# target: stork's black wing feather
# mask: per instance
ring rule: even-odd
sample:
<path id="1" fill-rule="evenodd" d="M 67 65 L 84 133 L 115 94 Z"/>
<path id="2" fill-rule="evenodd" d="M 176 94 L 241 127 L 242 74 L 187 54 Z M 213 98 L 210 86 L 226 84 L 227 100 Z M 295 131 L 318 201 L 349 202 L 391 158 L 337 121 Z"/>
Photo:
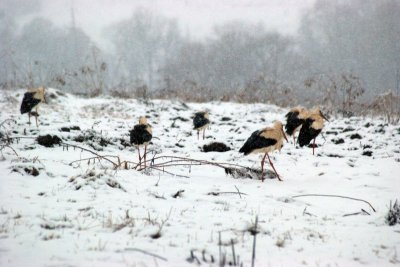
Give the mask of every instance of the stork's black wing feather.
<path id="1" fill-rule="evenodd" d="M 31 111 L 35 106 L 41 102 L 40 99 L 37 99 L 33 97 L 35 93 L 33 92 L 26 92 L 24 95 L 21 105 L 20 110 L 21 114 L 27 113 Z"/>
<path id="2" fill-rule="evenodd" d="M 256 131 L 252 133 L 252 134 L 247 140 L 245 143 L 239 151 L 240 153 L 244 153 L 246 155 L 250 154 L 253 150 L 275 145 L 278 142 L 274 139 L 266 138 L 260 135 L 262 131 Z"/>
<path id="3" fill-rule="evenodd" d="M 152 138 L 152 134 L 147 130 L 147 125 L 141 124 L 137 124 L 139 125 L 135 125 L 133 130 L 130 131 L 130 140 L 131 144 L 137 145 L 141 145 L 145 143 L 145 142 L 149 142 Z"/>
<path id="4" fill-rule="evenodd" d="M 202 127 L 210 123 L 209 119 L 208 119 L 204 117 L 204 113 L 196 113 L 194 118 L 193 121 L 194 129 L 197 129 Z"/>
<path id="5" fill-rule="evenodd" d="M 321 131 L 321 129 L 318 129 L 318 130 L 311 127 L 311 126 L 314 121 L 315 120 L 310 119 L 306 119 L 300 131 L 298 138 L 298 140 L 300 147 L 302 147 L 309 144 L 314 138 L 316 138 Z"/>
<path id="6" fill-rule="evenodd" d="M 292 135 L 295 129 L 304 123 L 305 121 L 304 119 L 300 119 L 298 118 L 299 112 L 295 111 L 296 112 L 290 112 L 286 114 L 287 121 L 285 127 L 286 132 L 288 135 Z"/>

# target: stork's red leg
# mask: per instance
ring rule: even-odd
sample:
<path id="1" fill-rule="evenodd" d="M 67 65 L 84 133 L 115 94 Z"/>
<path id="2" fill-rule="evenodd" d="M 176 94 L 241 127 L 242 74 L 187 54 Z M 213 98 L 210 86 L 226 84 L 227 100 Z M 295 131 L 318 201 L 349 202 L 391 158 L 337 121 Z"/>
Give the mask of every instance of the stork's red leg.
<path id="1" fill-rule="evenodd" d="M 38 109 L 36 106 L 36 114 L 35 119 L 36 123 L 36 127 L 38 127 Z"/>
<path id="2" fill-rule="evenodd" d="M 267 152 L 266 154 L 268 157 L 269 162 L 274 171 L 277 176 L 277 179 L 278 177 L 279 181 L 282 181 L 279 176 L 279 175 L 274 167 L 274 166 L 271 160 L 270 159 L 269 155 L 268 154 Z"/>
<path id="3" fill-rule="evenodd" d="M 313 154 L 314 156 L 315 143 L 315 137 L 313 140 Z"/>
<path id="4" fill-rule="evenodd" d="M 267 154 L 266 152 L 263 158 L 262 157 L 261 166 L 261 179 L 263 183 L 264 180 L 264 166 L 265 158 Z"/>
<path id="5" fill-rule="evenodd" d="M 144 167 L 146 167 L 146 156 L 147 150 L 147 146 L 145 143 L 144 150 Z"/>
<path id="6" fill-rule="evenodd" d="M 137 146 L 138 152 L 139 163 L 139 167 L 141 167 L 141 161 L 140 150 L 139 146 Z"/>
<path id="7" fill-rule="evenodd" d="M 198 130 L 197 129 L 197 135 L 199 141 L 199 139 L 200 131 Z"/>
<path id="8" fill-rule="evenodd" d="M 206 129 L 204 127 L 203 134 L 203 141 L 205 138 L 205 131 Z"/>
<path id="9" fill-rule="evenodd" d="M 293 135 L 293 141 L 295 148 L 296 146 L 296 139 L 294 133 Z"/>

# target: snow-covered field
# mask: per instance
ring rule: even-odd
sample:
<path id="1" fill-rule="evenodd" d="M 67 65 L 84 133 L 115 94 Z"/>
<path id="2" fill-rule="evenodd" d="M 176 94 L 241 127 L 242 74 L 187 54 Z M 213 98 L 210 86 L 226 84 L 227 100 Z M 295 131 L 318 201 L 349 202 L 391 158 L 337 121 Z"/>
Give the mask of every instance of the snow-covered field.
<path id="1" fill-rule="evenodd" d="M 108 161 L 70 162 L 94 156 L 82 150 L 57 146 L 50 148 L 39 145 L 34 138 L 22 138 L 12 145 L 19 157 L 9 148 L 3 150 L 4 159 L 0 161 L 0 266 L 198 266 L 217 266 L 221 254 L 225 255 L 227 263 L 232 261 L 232 241 L 235 252 L 243 266 L 251 266 L 253 240 L 252 229 L 257 214 L 259 231 L 256 237 L 256 266 L 392 266 L 400 264 L 400 225 L 388 226 L 384 221 L 390 202 L 400 197 L 400 125 L 387 125 L 382 120 L 357 118 L 345 119 L 331 117 L 324 130 L 324 135 L 317 138 L 318 149 L 313 157 L 311 148 L 295 148 L 292 143 L 285 143 L 281 153 L 275 152 L 272 159 L 284 182 L 269 178 L 264 181 L 227 176 L 222 168 L 210 165 L 188 166 L 179 165 L 165 168 L 170 174 L 152 169 L 141 171 L 121 168 L 114 170 Z M 123 145 L 122 139 L 129 140 L 128 132 L 142 115 L 148 115 L 148 121 L 153 127 L 153 138 L 149 155 L 179 156 L 216 162 L 224 162 L 259 168 L 261 155 L 242 156 L 237 152 L 253 131 L 271 124 L 276 119 L 283 120 L 287 110 L 262 104 L 206 103 L 185 105 L 176 101 L 151 101 L 145 102 L 107 98 L 84 99 L 69 95 L 62 96 L 51 90 L 57 97 L 39 108 L 41 127 L 27 124 L 28 116 L 18 114 L 23 90 L 10 94 L 0 92 L 0 122 L 13 117 L 18 123 L 6 126 L 12 136 L 35 137 L 46 134 L 57 135 L 66 143 L 78 145 L 102 155 L 119 156 L 120 160 L 137 161 L 137 151 L 132 147 Z M 198 140 L 190 118 L 194 112 L 206 108 L 210 109 L 211 129 L 206 131 L 206 140 Z M 202 152 L 202 145 L 219 140 L 233 149 L 227 152 Z M 74 138 L 92 131 L 112 143 L 102 147 L 97 140 L 78 142 Z M 303 194 L 332 194 L 364 199 L 371 203 L 376 212 L 366 203 L 347 199 L 328 197 L 291 197 Z M 80 130 L 61 131 L 62 127 L 79 126 Z M 37 176 L 29 174 L 34 167 L 40 172 Z M 230 192 L 234 193 L 208 194 L 211 192 Z M 155 163 L 169 159 L 157 159 Z"/>

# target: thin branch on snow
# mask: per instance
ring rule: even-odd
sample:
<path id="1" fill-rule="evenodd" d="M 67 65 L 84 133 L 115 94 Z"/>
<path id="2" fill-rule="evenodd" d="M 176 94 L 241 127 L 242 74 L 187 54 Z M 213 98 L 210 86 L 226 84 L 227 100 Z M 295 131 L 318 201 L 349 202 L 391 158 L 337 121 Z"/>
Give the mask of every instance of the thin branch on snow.
<path id="1" fill-rule="evenodd" d="M 335 197 L 340 198 L 349 199 L 357 201 L 360 201 L 366 203 L 371 207 L 374 212 L 376 212 L 375 208 L 369 202 L 365 200 L 351 197 L 339 195 L 320 194 L 319 194 L 302 194 L 304 195 L 300 195 L 292 196 L 292 198 L 305 197 L 309 196 L 326 197 Z"/>

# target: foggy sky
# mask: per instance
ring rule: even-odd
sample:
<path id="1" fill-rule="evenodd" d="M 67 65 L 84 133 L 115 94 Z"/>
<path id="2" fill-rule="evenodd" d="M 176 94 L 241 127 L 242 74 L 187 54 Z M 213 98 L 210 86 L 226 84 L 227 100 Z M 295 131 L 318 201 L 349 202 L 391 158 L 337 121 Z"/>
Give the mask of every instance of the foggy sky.
<path id="1" fill-rule="evenodd" d="M 128 0 L 41 0 L 41 10 L 40 15 L 50 19 L 57 25 L 62 26 L 71 24 L 71 6 L 73 6 L 75 11 L 75 18 L 77 26 L 81 27 L 97 42 L 102 42 L 102 29 L 109 24 L 131 16 L 135 9 L 142 8 L 167 17 L 177 19 L 183 33 L 188 36 L 195 39 L 201 38 L 205 36 L 209 36 L 214 25 L 222 24 L 231 20 L 239 20 L 248 21 L 254 23 L 261 22 L 265 25 L 267 29 L 277 30 L 285 34 L 295 34 L 298 26 L 299 19 L 304 10 L 312 6 L 316 0 L 217 0 Z"/>

